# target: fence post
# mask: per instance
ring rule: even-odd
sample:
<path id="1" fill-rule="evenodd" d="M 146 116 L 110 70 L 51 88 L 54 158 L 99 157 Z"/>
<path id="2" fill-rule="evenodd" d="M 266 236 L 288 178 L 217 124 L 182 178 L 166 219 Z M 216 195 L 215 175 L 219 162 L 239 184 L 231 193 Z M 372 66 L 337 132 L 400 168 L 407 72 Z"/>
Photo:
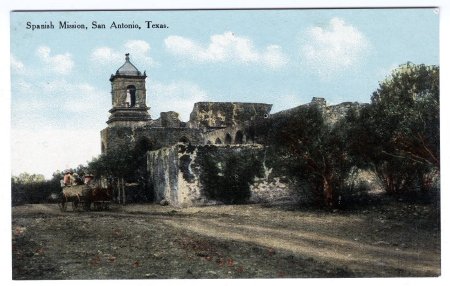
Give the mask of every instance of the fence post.
<path id="1" fill-rule="evenodd" d="M 123 200 L 123 204 L 126 204 L 126 196 L 125 187 L 125 183 L 123 177 L 122 178 L 122 190 Z"/>

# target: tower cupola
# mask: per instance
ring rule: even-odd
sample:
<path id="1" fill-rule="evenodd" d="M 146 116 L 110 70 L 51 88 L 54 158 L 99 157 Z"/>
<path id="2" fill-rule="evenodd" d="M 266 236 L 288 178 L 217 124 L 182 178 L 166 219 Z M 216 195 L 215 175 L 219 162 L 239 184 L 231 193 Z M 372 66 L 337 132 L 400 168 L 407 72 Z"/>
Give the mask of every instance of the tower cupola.
<path id="1" fill-rule="evenodd" d="M 130 62 L 129 53 L 125 54 L 125 63 L 116 71 L 116 75 L 129 76 L 141 76 L 141 72 Z"/>
<path id="2" fill-rule="evenodd" d="M 109 111 L 111 114 L 107 122 L 109 126 L 116 125 L 123 125 L 127 126 L 139 124 L 142 125 L 151 120 L 148 110 L 150 109 L 146 104 L 146 89 L 145 85 L 146 73 L 141 73 L 131 62 L 128 52 L 125 56 L 125 62 L 110 78 L 111 83 L 112 107 Z"/>

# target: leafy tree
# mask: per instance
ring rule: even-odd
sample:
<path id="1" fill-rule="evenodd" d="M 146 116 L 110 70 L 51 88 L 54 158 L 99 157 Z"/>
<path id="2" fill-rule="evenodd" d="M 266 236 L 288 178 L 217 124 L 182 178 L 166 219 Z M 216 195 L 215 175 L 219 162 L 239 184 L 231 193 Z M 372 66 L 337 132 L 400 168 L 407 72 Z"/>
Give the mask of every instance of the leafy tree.
<path id="1" fill-rule="evenodd" d="M 158 149 L 160 146 L 155 143 L 144 138 L 140 138 L 132 148 L 128 145 L 118 146 L 114 149 L 110 149 L 105 153 L 94 159 L 85 167 L 83 165 L 83 170 L 94 175 L 96 177 L 102 177 L 117 181 L 136 182 L 140 183 L 140 189 L 132 194 L 137 201 L 148 200 L 152 200 L 152 195 L 148 193 L 146 162 L 146 152 L 152 150 Z"/>
<path id="2" fill-rule="evenodd" d="M 379 88 L 372 95 L 373 110 L 372 114 L 376 120 L 374 133 L 382 134 L 391 146 L 390 151 L 383 151 L 389 156 L 402 158 L 431 167 L 439 168 L 440 163 L 439 144 L 439 66 L 416 65 L 408 63 L 398 67 L 385 81 L 381 82 Z"/>
<path id="3" fill-rule="evenodd" d="M 388 193 L 401 193 L 420 186 L 423 191 L 430 188 L 431 177 L 435 176 L 439 169 L 439 68 L 435 66 L 416 65 L 408 63 L 401 66 L 382 82 L 377 90 L 373 93 L 372 104 L 366 106 L 358 113 L 349 113 L 347 117 L 350 144 L 349 151 L 358 159 L 356 163 L 360 167 L 374 170 Z"/>
<path id="4" fill-rule="evenodd" d="M 282 160 L 285 169 L 294 172 L 294 176 L 303 181 L 308 181 L 315 191 L 318 201 L 325 206 L 330 207 L 336 204 L 336 192 L 344 188 L 344 182 L 353 165 L 351 158 L 347 151 L 347 145 L 345 123 L 341 121 L 331 124 L 325 121 L 323 111 L 314 104 L 299 107 L 287 114 L 276 117 L 251 127 L 254 136 L 271 148 L 273 157 Z M 265 138 L 262 134 L 267 134 Z"/>
<path id="5" fill-rule="evenodd" d="M 261 161 L 257 158 L 256 154 L 249 154 L 238 152 L 233 153 L 221 152 L 217 152 L 217 146 L 206 146 L 199 149 L 197 155 L 197 160 L 199 165 L 202 170 L 200 177 L 206 195 L 209 199 L 218 200 L 226 204 L 245 203 L 251 196 L 250 187 L 254 182 L 254 178 L 262 176 L 263 169 Z"/>
<path id="6" fill-rule="evenodd" d="M 40 174 L 21 173 L 17 176 L 11 177 L 11 194 L 12 204 L 15 205 L 27 203 L 37 203 L 48 202 L 50 195 L 60 193 L 60 188 L 59 181 L 51 180 L 46 180 L 44 176 Z"/>
<path id="7" fill-rule="evenodd" d="M 26 172 L 25 172 L 23 173 L 22 173 L 17 176 L 13 176 L 12 179 L 13 182 L 19 184 L 29 184 L 43 182 L 45 181 L 45 179 L 44 175 L 40 174 L 30 174 Z"/>
<path id="8" fill-rule="evenodd" d="M 145 139 L 139 139 L 135 146 L 130 148 L 130 145 L 117 146 L 116 148 L 108 150 L 107 152 L 102 154 L 98 157 L 89 162 L 87 167 L 83 166 L 83 170 L 92 173 L 96 176 L 129 178 L 127 179 L 135 180 L 138 175 L 142 175 L 142 170 L 145 174 L 146 162 L 146 151 L 153 150 L 160 148 L 155 144 Z"/>
<path id="9" fill-rule="evenodd" d="M 89 172 L 94 174 L 97 178 L 102 176 L 107 177 L 127 177 L 132 176 L 134 172 L 137 168 L 134 158 L 132 150 L 126 148 L 120 149 L 114 149 L 102 154 L 88 163 L 88 168 Z"/>
<path id="10" fill-rule="evenodd" d="M 52 176 L 52 180 L 59 182 L 62 178 L 63 180 L 64 174 L 64 172 L 59 170 L 57 170 L 53 172 Z"/>

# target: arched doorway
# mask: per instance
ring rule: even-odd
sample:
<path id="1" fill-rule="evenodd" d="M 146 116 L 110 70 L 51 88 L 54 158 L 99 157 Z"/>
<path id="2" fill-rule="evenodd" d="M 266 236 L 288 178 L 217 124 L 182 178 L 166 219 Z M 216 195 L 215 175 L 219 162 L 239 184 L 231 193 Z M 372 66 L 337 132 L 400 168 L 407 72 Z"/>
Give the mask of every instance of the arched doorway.
<path id="1" fill-rule="evenodd" d="M 237 144 L 243 144 L 243 132 L 239 130 L 236 132 L 235 139 L 234 143 Z"/>
<path id="2" fill-rule="evenodd" d="M 148 151 L 152 151 L 158 149 L 158 147 L 154 141 L 154 140 L 144 136 L 145 137 L 140 137 L 137 141 L 135 145 L 135 150 L 138 152 L 142 153 L 142 154 Z"/>
<path id="3" fill-rule="evenodd" d="M 225 144 L 231 144 L 232 142 L 232 138 L 230 134 L 228 132 L 225 137 Z"/>

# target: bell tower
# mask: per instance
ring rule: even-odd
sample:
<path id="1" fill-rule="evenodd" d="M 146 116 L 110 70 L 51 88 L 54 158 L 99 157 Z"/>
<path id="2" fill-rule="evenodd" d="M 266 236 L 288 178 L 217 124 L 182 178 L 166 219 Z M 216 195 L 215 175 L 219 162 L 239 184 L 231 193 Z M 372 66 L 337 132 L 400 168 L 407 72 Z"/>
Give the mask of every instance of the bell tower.
<path id="1" fill-rule="evenodd" d="M 151 109 L 146 105 L 146 90 L 145 83 L 146 75 L 144 71 L 143 75 L 131 62 L 128 52 L 125 56 L 125 62 L 110 78 L 112 88 L 111 92 L 112 98 L 112 107 L 109 111 L 111 114 L 107 122 L 109 127 L 122 126 L 140 126 L 145 125 L 152 120 L 147 110 Z"/>

